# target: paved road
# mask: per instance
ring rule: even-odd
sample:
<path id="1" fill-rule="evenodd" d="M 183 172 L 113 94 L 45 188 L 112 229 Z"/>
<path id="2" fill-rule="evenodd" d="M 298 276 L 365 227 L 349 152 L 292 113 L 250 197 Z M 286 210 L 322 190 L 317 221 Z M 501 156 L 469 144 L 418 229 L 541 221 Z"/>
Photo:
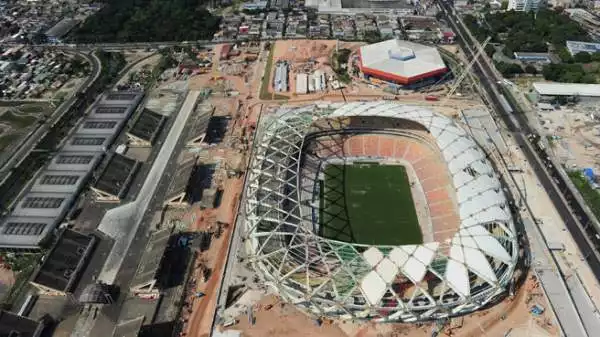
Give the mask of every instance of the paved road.
<path id="1" fill-rule="evenodd" d="M 70 53 L 86 59 L 92 65 L 92 73 L 78 88 L 69 98 L 63 102 L 45 122 L 34 131 L 30 133 L 23 143 L 2 166 L 0 169 L 0 177 L 8 177 L 11 170 L 21 162 L 46 134 L 63 116 L 82 96 L 78 94 L 84 92 L 98 79 L 101 72 L 101 63 L 95 54 L 89 55 L 81 53 L 75 50 L 65 50 L 66 53 Z"/>
<path id="2" fill-rule="evenodd" d="M 577 202 L 568 202 L 567 199 L 574 200 L 572 196 L 562 194 L 566 192 L 570 193 L 560 176 L 544 151 L 539 145 L 539 137 L 531 130 L 525 117 L 520 112 L 514 113 L 510 110 L 519 111 L 505 101 L 496 86 L 497 81 L 501 80 L 487 62 L 482 54 L 475 63 L 473 70 L 479 78 L 491 101 L 490 103 L 500 115 L 509 129 L 514 140 L 522 149 L 524 154 L 550 198 L 566 226 L 572 235 L 581 252 L 588 255 L 587 261 L 597 278 L 600 279 L 600 261 L 594 251 L 593 246 L 576 217 L 582 219 L 581 206 L 576 207 Z M 459 37 L 458 41 L 467 55 L 473 57 L 476 43 L 455 14 L 449 2 L 438 1 L 443 9 L 449 22 L 457 32 Z M 570 336 L 576 336 L 581 335 L 580 324 L 575 324 L 575 317 L 588 314 L 588 308 L 579 306 L 577 316 L 565 315 L 565 311 L 559 309 L 566 303 L 556 303 L 556 297 L 553 306 L 558 306 L 557 314 L 566 333 Z M 566 290 L 559 287 L 553 287 L 563 292 Z M 545 279 L 549 286 L 553 283 Z M 464 43 L 468 40 L 468 45 Z"/>
<path id="3" fill-rule="evenodd" d="M 539 137 L 527 137 L 527 135 L 534 134 L 524 116 L 519 113 L 510 114 L 506 113 L 499 98 L 499 93 L 496 87 L 497 80 L 495 73 L 481 55 L 479 61 L 474 64 L 474 71 L 480 79 L 482 84 L 492 100 L 491 104 L 500 114 L 515 140 L 522 149 L 527 159 L 533 167 L 534 171 L 548 194 L 566 226 L 573 237 L 581 252 L 586 255 L 587 262 L 598 280 L 600 280 L 600 260 L 595 249 L 596 243 L 590 242 L 589 233 L 585 233 L 578 219 L 583 223 L 588 223 L 589 219 L 585 213 L 583 207 L 576 202 L 574 197 L 568 189 L 562 177 L 558 174 L 557 169 L 548 159 L 547 154 L 539 146 Z M 447 11 L 451 24 L 458 21 L 452 13 L 452 9 L 448 3 L 439 2 Z M 463 40 L 458 39 L 466 53 L 470 53 Z M 464 31 L 463 35 L 468 35 L 464 28 L 455 27 Z"/>

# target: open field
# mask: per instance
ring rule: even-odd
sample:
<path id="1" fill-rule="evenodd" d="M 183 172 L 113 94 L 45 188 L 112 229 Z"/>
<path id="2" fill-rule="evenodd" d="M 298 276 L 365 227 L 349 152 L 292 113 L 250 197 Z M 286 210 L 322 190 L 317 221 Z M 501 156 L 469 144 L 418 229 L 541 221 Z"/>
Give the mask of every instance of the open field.
<path id="1" fill-rule="evenodd" d="M 411 192 L 410 185 L 406 170 L 403 166 L 396 166 L 372 164 L 338 165 L 332 164 L 325 167 L 325 180 L 321 189 L 321 199 L 320 234 L 325 237 L 337 240 L 365 244 L 391 245 L 420 244 L 423 240 Z"/>
<path id="2" fill-rule="evenodd" d="M 47 115 L 51 113 L 52 110 L 48 102 L 3 102 L 0 105 L 0 150 L 4 154 L 9 154 L 12 148 L 17 146 L 20 138 L 28 133 L 38 120 L 43 118 Z M 0 155 L 0 162 L 3 160 Z"/>

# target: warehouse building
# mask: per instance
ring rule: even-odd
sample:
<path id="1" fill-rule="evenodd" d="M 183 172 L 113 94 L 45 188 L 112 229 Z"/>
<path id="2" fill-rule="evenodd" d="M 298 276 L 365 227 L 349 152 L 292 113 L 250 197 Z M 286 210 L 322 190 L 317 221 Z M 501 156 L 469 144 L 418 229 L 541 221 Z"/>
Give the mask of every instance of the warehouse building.
<path id="1" fill-rule="evenodd" d="M 566 46 L 571 55 L 573 56 L 580 52 L 595 53 L 600 52 L 600 43 L 594 43 L 578 41 L 566 41 Z"/>
<path id="2" fill-rule="evenodd" d="M 299 94 L 307 94 L 308 92 L 308 75 L 304 73 L 298 73 L 296 76 L 296 93 Z"/>
<path id="3" fill-rule="evenodd" d="M 35 272 L 30 283 L 39 290 L 43 294 L 59 296 L 68 294 L 73 292 L 89 258 L 92 252 L 97 239 L 93 236 L 84 235 L 67 228 L 61 235 L 60 239 L 56 242 L 40 267 Z"/>
<path id="4" fill-rule="evenodd" d="M 361 47 L 359 51 L 359 67 L 361 71 L 366 78 L 375 78 L 384 81 L 402 85 L 409 87 L 416 87 L 432 83 L 434 83 L 446 73 L 448 69 L 440 54 L 436 48 L 412 42 L 395 39 L 390 40 Z"/>
<path id="5" fill-rule="evenodd" d="M 45 32 L 45 35 L 49 42 L 54 43 L 60 43 L 65 36 L 78 25 L 80 21 L 75 19 L 69 18 L 64 18 Z"/>
<path id="6" fill-rule="evenodd" d="M 91 113 L 78 125 L 75 132 L 66 139 L 63 146 L 50 161 L 33 179 L 33 183 L 14 204 L 10 213 L 0 220 L 0 251 L 36 251 L 49 242 L 57 226 L 62 222 L 100 162 L 129 117 L 136 108 L 144 94 L 140 92 L 105 92 L 93 108 Z"/>
<path id="7" fill-rule="evenodd" d="M 558 100 L 576 102 L 582 105 L 597 105 L 600 101 L 600 84 L 588 84 L 566 83 L 544 82 L 537 82 L 533 84 L 534 93 L 538 95 L 538 102 L 546 103 L 555 102 Z"/>
<path id="8" fill-rule="evenodd" d="M 273 86 L 276 92 L 283 92 L 288 91 L 289 86 L 288 81 L 288 64 L 285 62 L 279 62 L 276 66 Z"/>

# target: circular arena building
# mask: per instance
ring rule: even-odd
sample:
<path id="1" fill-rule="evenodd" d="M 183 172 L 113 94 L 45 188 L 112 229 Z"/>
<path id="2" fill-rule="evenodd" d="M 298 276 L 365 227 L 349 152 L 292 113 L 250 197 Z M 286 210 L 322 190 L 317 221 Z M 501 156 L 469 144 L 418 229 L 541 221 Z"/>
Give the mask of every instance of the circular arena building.
<path id="1" fill-rule="evenodd" d="M 447 73 L 448 69 L 438 50 L 434 47 L 424 45 L 408 41 L 396 39 L 392 39 L 383 42 L 362 46 L 358 52 L 358 64 L 360 69 L 364 76 L 377 78 L 385 81 L 407 86 L 413 86 L 419 84 L 433 83 Z"/>
<path id="2" fill-rule="evenodd" d="M 497 174 L 481 149 L 468 134 L 451 119 L 426 108 L 387 102 L 340 104 L 321 103 L 300 107 L 282 107 L 275 113 L 263 118 L 258 126 L 242 205 L 245 247 L 249 262 L 284 299 L 315 315 L 346 319 L 371 319 L 381 321 L 418 321 L 436 319 L 472 312 L 503 296 L 511 283 L 519 251 L 516 234 L 509 207 Z"/>

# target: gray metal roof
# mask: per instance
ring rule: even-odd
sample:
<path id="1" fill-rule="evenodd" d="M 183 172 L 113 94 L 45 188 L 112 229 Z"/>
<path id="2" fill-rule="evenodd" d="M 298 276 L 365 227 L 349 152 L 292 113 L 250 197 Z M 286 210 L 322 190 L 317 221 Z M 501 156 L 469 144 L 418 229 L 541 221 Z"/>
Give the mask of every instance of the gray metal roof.
<path id="1" fill-rule="evenodd" d="M 15 217 L 11 216 L 6 218 L 3 222 L 0 222 L 0 247 L 18 249 L 28 249 L 37 248 L 42 241 L 48 236 L 55 227 L 57 223 L 56 218 L 48 217 Z"/>
<path id="2" fill-rule="evenodd" d="M 44 193 L 30 192 L 25 194 L 18 203 L 11 214 L 13 216 L 38 217 L 45 217 L 62 218 L 67 211 L 74 196 L 70 193 Z"/>
<path id="3" fill-rule="evenodd" d="M 596 97 L 600 97 L 600 84 L 590 84 L 568 83 L 544 82 L 537 82 L 533 83 L 533 87 L 536 92 L 541 95 L 550 96 L 579 96 Z"/>
<path id="4" fill-rule="evenodd" d="M 52 171 L 68 171 L 72 172 L 81 171 L 87 172 L 92 170 L 98 163 L 104 154 L 95 152 L 91 153 L 87 152 L 69 152 L 59 151 L 52 159 L 46 169 Z"/>
<path id="5" fill-rule="evenodd" d="M 77 193 L 86 181 L 90 173 L 85 171 L 61 171 L 45 170 L 39 174 L 30 190 L 31 192 L 52 193 Z"/>
<path id="6" fill-rule="evenodd" d="M 69 33 L 74 27 L 78 25 L 80 21 L 75 19 L 69 18 L 64 18 L 49 29 L 45 33 L 46 36 L 50 38 L 61 38 Z"/>
<path id="7" fill-rule="evenodd" d="M 32 186 L 16 204 L 15 208 L 9 216 L 9 219 L 29 218 L 33 217 L 45 219 L 46 229 L 39 238 L 26 237 L 14 243 L 0 231 L 0 248 L 13 248 L 17 247 L 32 248 L 45 238 L 63 218 L 86 182 L 87 178 L 96 167 L 131 114 L 136 108 L 143 96 L 142 92 L 106 92 L 93 109 L 91 114 L 82 121 L 73 135 L 66 139 L 63 146 L 50 162 L 46 168 L 40 171 L 35 178 Z M 6 225 L 7 220 L 0 224 L 0 228 Z M 36 222 L 25 219 L 23 223 Z"/>
<path id="8" fill-rule="evenodd" d="M 137 105 L 143 97 L 143 92 L 123 91 L 114 91 L 112 92 L 108 92 L 103 95 L 100 101 L 99 105 L 110 106 L 128 106 Z"/>
<path id="9" fill-rule="evenodd" d="M 77 135 L 85 135 L 89 134 L 96 135 L 102 134 L 103 135 L 112 135 L 117 133 L 125 122 L 123 118 L 115 119 L 94 119 L 88 117 L 83 121 L 79 127 L 76 132 Z"/>

